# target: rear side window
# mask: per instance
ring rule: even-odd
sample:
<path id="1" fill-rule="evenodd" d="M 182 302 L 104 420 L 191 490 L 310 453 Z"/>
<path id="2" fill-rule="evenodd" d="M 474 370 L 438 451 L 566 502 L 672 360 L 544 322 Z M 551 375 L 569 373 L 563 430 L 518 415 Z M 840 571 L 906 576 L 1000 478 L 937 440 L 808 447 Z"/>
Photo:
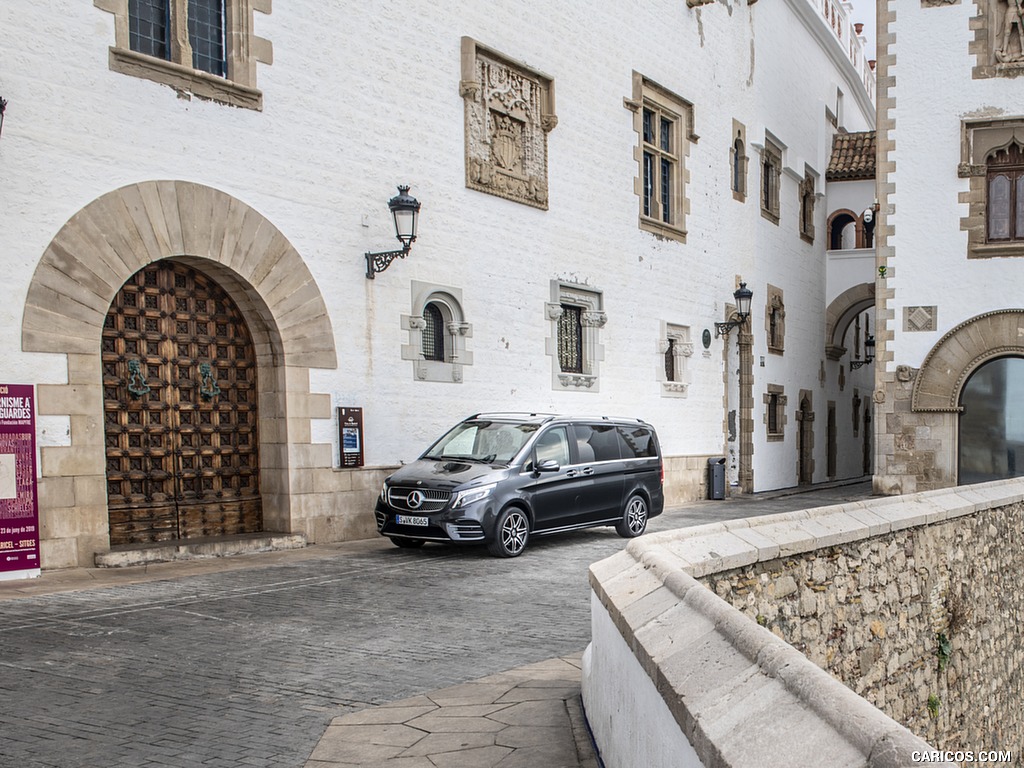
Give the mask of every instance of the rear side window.
<path id="1" fill-rule="evenodd" d="M 608 461 L 620 459 L 619 439 L 614 426 L 605 424 L 578 424 L 573 426 L 580 463 Z"/>
<path id="2" fill-rule="evenodd" d="M 617 432 L 620 440 L 622 455 L 626 458 L 656 458 L 658 454 L 655 440 L 651 430 L 643 427 L 617 427 Z"/>

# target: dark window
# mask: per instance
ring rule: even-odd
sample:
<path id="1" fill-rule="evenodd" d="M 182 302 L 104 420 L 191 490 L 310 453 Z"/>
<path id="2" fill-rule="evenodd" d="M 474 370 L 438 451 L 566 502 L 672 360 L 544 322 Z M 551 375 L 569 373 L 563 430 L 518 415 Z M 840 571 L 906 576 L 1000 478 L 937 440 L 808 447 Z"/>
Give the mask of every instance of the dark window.
<path id="1" fill-rule="evenodd" d="M 857 247 L 855 234 L 856 224 L 856 220 L 851 214 L 845 213 L 839 213 L 834 216 L 829 223 L 829 249 L 834 250 Z M 847 227 L 852 227 L 854 228 L 848 233 L 854 237 L 845 236 L 847 233 Z M 850 242 L 851 238 L 854 242 Z"/>
<path id="2" fill-rule="evenodd" d="M 425 360 L 445 361 L 444 336 L 444 318 L 439 308 L 435 304 L 431 303 L 425 306 L 423 315 L 425 323 L 422 333 L 422 352 Z"/>
<path id="3" fill-rule="evenodd" d="M 960 400 L 961 412 L 959 418 L 959 484 L 976 483 L 1024 475 L 1024 404 L 1020 395 L 1024 388 L 1024 359 L 1017 357 L 996 358 L 977 368 L 964 385 Z"/>
<path id="4" fill-rule="evenodd" d="M 643 112 L 643 215 L 655 218 L 672 225 L 675 217 L 674 210 L 675 203 L 673 190 L 675 169 L 677 158 L 674 147 L 675 143 L 675 121 L 662 115 L 653 108 L 644 107 Z"/>
<path id="5" fill-rule="evenodd" d="M 561 372 L 583 373 L 582 326 L 582 307 L 562 304 L 562 313 L 558 320 L 558 356 Z"/>
<path id="6" fill-rule="evenodd" d="M 225 66 L 224 4 L 222 0 L 188 0 L 188 18 L 189 40 L 193 50 L 193 68 L 223 77 L 226 73 Z"/>
<path id="7" fill-rule="evenodd" d="M 744 160 L 744 144 L 738 137 L 734 143 L 733 165 L 732 170 L 732 191 L 740 194 L 744 194 L 745 188 L 743 168 Z"/>
<path id="8" fill-rule="evenodd" d="M 769 434 L 779 434 L 779 395 L 775 393 L 770 393 L 769 397 L 767 417 L 768 422 L 767 427 Z"/>
<path id="9" fill-rule="evenodd" d="M 651 430 L 641 427 L 630 428 L 616 427 L 620 440 L 620 449 L 623 458 L 646 458 L 657 457 L 657 447 Z"/>
<path id="10" fill-rule="evenodd" d="M 1024 151 L 1014 143 L 1009 148 L 995 152 L 989 157 L 987 183 L 988 194 L 987 205 L 987 237 L 990 242 L 1024 240 Z"/>
<path id="11" fill-rule="evenodd" d="M 170 60 L 169 29 L 169 0 L 129 0 L 129 42 L 131 50 L 165 60 Z"/>
<path id="12" fill-rule="evenodd" d="M 574 425 L 574 431 L 581 463 L 607 461 L 620 459 L 619 437 L 614 426 L 609 424 L 598 424 L 596 425 Z"/>
<path id="13" fill-rule="evenodd" d="M 671 382 L 675 382 L 675 349 L 676 339 L 669 336 L 667 349 L 665 353 L 665 365 L 666 381 Z"/>
<path id="14" fill-rule="evenodd" d="M 131 50 L 165 60 L 172 60 L 171 37 L 175 22 L 183 14 L 187 23 L 189 42 L 192 52 L 192 61 L 175 62 L 222 77 L 227 75 L 224 0 L 159 0 L 129 0 L 128 6 L 129 34 L 129 43 Z"/>

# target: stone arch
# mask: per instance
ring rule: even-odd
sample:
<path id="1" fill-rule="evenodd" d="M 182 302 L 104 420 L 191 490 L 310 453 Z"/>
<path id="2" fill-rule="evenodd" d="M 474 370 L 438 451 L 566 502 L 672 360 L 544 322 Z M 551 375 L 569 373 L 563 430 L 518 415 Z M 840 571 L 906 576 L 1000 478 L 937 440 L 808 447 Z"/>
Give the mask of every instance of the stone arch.
<path id="1" fill-rule="evenodd" d="M 832 360 L 840 360 L 847 350 L 841 345 L 851 323 L 857 315 L 875 305 L 875 283 L 862 283 L 848 289 L 834 299 L 827 308 L 826 315 L 826 356 Z"/>
<path id="2" fill-rule="evenodd" d="M 1024 356 L 1024 308 L 993 311 L 979 315 L 960 324 L 945 334 L 928 353 L 914 382 L 911 405 L 914 411 L 927 412 L 960 412 L 959 402 L 962 389 L 969 376 L 987 361 L 1004 356 Z"/>
<path id="3" fill-rule="evenodd" d="M 854 247 L 860 247 L 862 240 L 862 223 L 858 214 L 848 209 L 840 209 L 831 213 L 827 222 L 827 247 L 831 250 L 842 250 L 842 231 L 851 224 L 855 224 L 854 237 Z"/>
<path id="4" fill-rule="evenodd" d="M 333 332 L 324 300 L 310 271 L 283 233 L 254 208 L 219 190 L 186 181 L 144 181 L 109 192 L 81 209 L 62 227 L 46 249 L 32 277 L 23 314 L 22 350 L 66 355 L 68 384 L 38 386 L 37 407 L 40 415 L 67 416 L 70 422 L 70 445 L 44 447 L 41 451 L 40 507 L 44 568 L 91 564 L 94 553 L 108 550 L 100 344 L 103 322 L 117 291 L 136 271 L 157 260 L 172 258 L 196 265 L 230 292 L 252 331 L 260 373 L 261 422 L 266 438 L 261 437 L 261 472 L 267 530 L 290 532 L 299 526 L 290 509 L 289 490 L 294 478 L 315 467 L 332 466 L 331 446 L 310 446 L 310 418 L 330 418 L 330 395 L 309 392 L 309 369 L 338 367 Z M 310 450 L 294 450 L 298 443 Z"/>

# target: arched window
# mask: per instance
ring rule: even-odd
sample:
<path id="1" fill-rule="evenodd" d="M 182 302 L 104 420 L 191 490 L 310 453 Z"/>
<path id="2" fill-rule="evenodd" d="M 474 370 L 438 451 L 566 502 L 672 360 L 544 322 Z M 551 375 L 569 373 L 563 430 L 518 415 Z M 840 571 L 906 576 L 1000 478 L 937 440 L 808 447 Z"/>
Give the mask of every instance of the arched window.
<path id="1" fill-rule="evenodd" d="M 840 211 L 833 214 L 829 219 L 828 228 L 829 250 L 846 250 L 858 247 L 856 227 L 857 219 L 850 211 Z"/>
<path id="2" fill-rule="evenodd" d="M 733 144 L 732 171 L 731 187 L 733 192 L 741 196 L 746 194 L 746 160 L 744 143 L 741 138 L 737 137 Z"/>
<path id="3" fill-rule="evenodd" d="M 988 157 L 987 168 L 987 241 L 992 242 L 1020 241 L 1024 240 L 1024 152 L 1018 144 L 1014 143 L 1007 148 L 995 151 Z"/>
<path id="4" fill-rule="evenodd" d="M 995 359 L 980 366 L 970 377 L 964 386 L 960 398 L 961 412 L 959 418 L 959 484 L 968 484 L 1024 475 L 1024 358 L 1005 357 Z"/>
<path id="5" fill-rule="evenodd" d="M 445 346 L 445 318 L 440 308 L 436 303 L 430 302 L 424 308 L 424 326 L 421 339 L 423 356 L 425 360 L 446 361 Z"/>
<path id="6" fill-rule="evenodd" d="M 462 307 L 462 291 L 456 288 L 412 281 L 411 313 L 400 317 L 402 329 L 408 332 L 408 343 L 402 345 L 401 352 L 402 359 L 412 361 L 414 379 L 421 381 L 462 383 L 463 378 L 463 368 L 473 364 L 473 354 L 467 347 L 467 341 L 472 335 L 472 325 L 466 321 Z"/>

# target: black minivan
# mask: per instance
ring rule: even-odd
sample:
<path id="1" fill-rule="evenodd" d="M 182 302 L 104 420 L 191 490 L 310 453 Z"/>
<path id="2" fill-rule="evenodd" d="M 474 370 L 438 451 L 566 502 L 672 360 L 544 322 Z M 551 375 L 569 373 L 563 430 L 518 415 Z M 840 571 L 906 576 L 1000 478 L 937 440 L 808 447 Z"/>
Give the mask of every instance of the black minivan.
<path id="1" fill-rule="evenodd" d="M 630 539 L 644 533 L 648 519 L 662 513 L 664 506 L 664 469 L 656 432 L 650 424 L 637 419 L 571 417 L 539 414 L 493 413 L 470 416 L 434 443 L 420 458 L 386 478 L 374 511 L 379 532 L 399 547 L 418 547 L 429 541 L 487 544 L 492 555 L 512 558 L 522 553 L 531 537 L 596 526 L 614 525 L 619 535 Z"/>

